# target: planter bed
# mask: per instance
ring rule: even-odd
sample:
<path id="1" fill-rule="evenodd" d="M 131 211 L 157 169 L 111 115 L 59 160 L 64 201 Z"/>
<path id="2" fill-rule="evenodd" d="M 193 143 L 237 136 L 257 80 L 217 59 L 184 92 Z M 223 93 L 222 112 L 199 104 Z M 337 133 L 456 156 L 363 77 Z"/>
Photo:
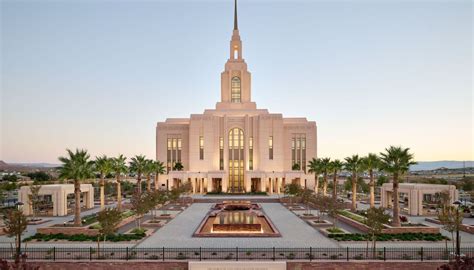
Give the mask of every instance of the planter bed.
<path id="1" fill-rule="evenodd" d="M 444 236 L 439 233 L 435 234 L 427 233 L 429 234 L 419 233 L 401 233 L 397 234 L 382 234 L 377 237 L 377 241 L 426 241 L 431 242 L 442 241 L 449 238 Z M 367 241 L 368 234 L 332 234 L 332 233 L 327 236 L 337 241 Z"/>
<path id="2" fill-rule="evenodd" d="M 36 220 L 28 220 L 28 225 L 37 225 L 45 223 L 50 221 L 51 220 L 43 219 L 40 219 Z"/>
<path id="3" fill-rule="evenodd" d="M 331 227 L 323 228 L 319 228 L 319 230 L 324 236 L 328 237 L 333 238 L 338 235 L 350 234 L 351 233 L 341 228 L 337 227 L 336 230 L 339 232 L 332 232 L 330 231 L 335 229 L 334 228 L 332 225 Z M 328 236 L 331 235 L 332 235 L 332 237 Z"/>
<path id="4" fill-rule="evenodd" d="M 167 220 L 165 219 L 161 219 L 156 220 L 148 220 L 142 223 L 142 226 L 145 227 L 160 227 L 164 226 L 167 222 Z"/>
<path id="5" fill-rule="evenodd" d="M 156 216 L 155 215 L 155 219 L 164 219 L 169 220 L 174 218 L 174 216 L 175 218 L 177 214 L 161 214 Z"/>
<path id="6" fill-rule="evenodd" d="M 326 220 L 319 220 L 319 221 L 316 219 L 309 219 L 311 220 L 307 220 L 307 223 L 312 226 L 315 227 L 328 227 L 333 226 L 333 223 Z"/>
<path id="7" fill-rule="evenodd" d="M 54 226 L 39 228 L 37 230 L 37 234 L 50 235 L 48 234 L 55 235 L 60 234 L 68 236 L 77 235 L 82 234 L 88 236 L 95 236 L 99 234 L 99 231 L 96 229 L 89 229 L 89 225 L 85 226 L 77 227 L 70 227 L 66 226 L 64 227 Z"/>
<path id="8" fill-rule="evenodd" d="M 319 219 L 320 217 L 314 214 L 300 214 L 296 213 L 293 211 L 296 215 L 302 219 L 306 220 L 313 219 Z"/>
<path id="9" fill-rule="evenodd" d="M 397 234 L 412 233 L 435 234 L 440 234 L 440 229 L 436 227 L 432 227 L 427 225 L 419 226 L 409 226 L 393 227 L 384 223 L 384 229 L 382 229 L 382 233 L 389 234 Z M 357 229 L 363 232 L 368 232 L 369 228 L 363 223 L 362 223 L 365 219 L 365 217 L 356 214 L 351 212 L 346 211 L 338 215 L 340 221 Z"/>
<path id="10" fill-rule="evenodd" d="M 83 234 L 67 235 L 59 233 L 60 234 L 44 234 L 38 233 L 33 236 L 28 237 L 23 240 L 25 242 L 35 241 L 36 242 L 62 241 L 83 242 L 96 242 L 98 237 L 95 235 L 87 235 Z M 106 240 L 111 242 L 132 241 L 136 240 L 140 240 L 146 236 L 146 232 L 141 234 L 119 234 L 111 235 L 107 236 Z M 103 238 L 101 237 L 101 238 L 103 242 Z"/>

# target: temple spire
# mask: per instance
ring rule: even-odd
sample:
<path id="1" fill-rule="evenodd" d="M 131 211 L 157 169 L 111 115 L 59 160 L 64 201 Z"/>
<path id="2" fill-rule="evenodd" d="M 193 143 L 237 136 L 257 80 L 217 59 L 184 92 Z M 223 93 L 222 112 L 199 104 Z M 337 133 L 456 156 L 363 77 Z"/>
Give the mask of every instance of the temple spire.
<path id="1" fill-rule="evenodd" d="M 238 30 L 238 26 L 237 13 L 237 0 L 234 0 L 234 30 Z"/>

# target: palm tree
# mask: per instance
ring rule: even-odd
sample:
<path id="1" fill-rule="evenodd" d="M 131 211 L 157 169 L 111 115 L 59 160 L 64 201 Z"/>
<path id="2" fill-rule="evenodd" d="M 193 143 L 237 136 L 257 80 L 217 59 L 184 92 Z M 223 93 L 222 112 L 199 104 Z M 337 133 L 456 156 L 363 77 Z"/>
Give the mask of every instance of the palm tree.
<path id="1" fill-rule="evenodd" d="M 116 179 L 117 204 L 117 208 L 120 212 L 121 211 L 122 205 L 121 182 L 121 175 L 127 172 L 128 170 L 127 166 L 126 165 L 126 156 L 125 158 L 122 154 L 117 157 L 112 159 L 112 171 L 114 172 Z"/>
<path id="2" fill-rule="evenodd" d="M 315 175 L 315 183 L 314 190 L 315 194 L 318 194 L 319 182 L 318 177 L 321 172 L 321 159 L 317 158 L 311 158 L 313 159 L 309 161 L 309 165 L 308 168 L 309 168 L 308 172 L 310 173 L 314 173 Z"/>
<path id="3" fill-rule="evenodd" d="M 100 157 L 96 157 L 96 159 L 94 163 L 95 167 L 95 169 L 100 175 L 100 209 L 104 209 L 105 205 L 105 196 L 104 191 L 105 183 L 105 179 L 110 172 L 111 174 L 112 168 L 112 160 L 105 155 L 104 155 Z"/>
<path id="4" fill-rule="evenodd" d="M 144 167 L 144 171 L 143 172 L 146 177 L 147 192 L 151 192 L 151 176 L 154 172 L 154 161 L 152 160 L 147 159 Z"/>
<path id="5" fill-rule="evenodd" d="M 358 175 L 362 168 L 361 164 L 361 160 L 359 156 L 357 155 L 352 155 L 351 157 L 347 157 L 345 158 L 344 169 L 350 172 L 351 172 L 352 195 L 352 204 L 351 209 L 352 211 L 356 211 L 356 205 L 357 189 L 357 185 Z"/>
<path id="6" fill-rule="evenodd" d="M 158 179 L 160 174 L 164 174 L 166 171 L 165 172 L 165 167 L 162 161 L 157 161 L 153 163 L 154 165 L 155 180 L 154 182 L 155 190 L 158 190 Z"/>
<path id="7" fill-rule="evenodd" d="M 134 157 L 133 157 L 129 163 L 129 167 L 131 172 L 135 173 L 137 176 L 137 180 L 138 192 L 141 193 L 141 180 L 142 175 L 145 170 L 145 168 L 147 161 L 146 157 L 143 155 L 138 155 Z"/>
<path id="8" fill-rule="evenodd" d="M 69 149 L 67 149 L 68 157 L 59 157 L 59 161 L 63 163 L 59 170 L 59 174 L 61 179 L 74 179 L 74 188 L 75 206 L 74 215 L 75 213 L 74 222 L 74 226 L 81 226 L 81 211 L 80 198 L 81 194 L 80 185 L 82 183 L 80 182 L 93 177 L 93 161 L 89 160 L 90 156 L 87 152 L 87 150 L 77 149 L 73 152 Z"/>
<path id="9" fill-rule="evenodd" d="M 331 161 L 330 158 L 322 158 L 321 161 L 320 165 L 321 171 L 323 174 L 323 196 L 326 196 L 327 194 L 327 182 L 328 173 L 330 170 L 330 165 Z"/>
<path id="10" fill-rule="evenodd" d="M 416 164 L 413 158 L 413 154 L 409 153 L 410 148 L 405 148 L 399 147 L 391 146 L 388 148 L 386 148 L 384 153 L 380 153 L 381 159 L 381 169 L 391 174 L 393 178 L 393 215 L 392 226 L 396 227 L 400 227 L 399 210 L 399 192 L 398 194 L 399 179 L 404 173 L 408 172 L 410 166 Z"/>
<path id="11" fill-rule="evenodd" d="M 336 159 L 337 160 L 332 161 L 330 165 L 331 170 L 333 174 L 333 199 L 336 200 L 337 198 L 337 176 L 338 172 L 342 169 L 344 165 L 340 160 Z"/>
<path id="12" fill-rule="evenodd" d="M 362 159 L 364 170 L 368 171 L 370 180 L 369 186 L 370 188 L 370 208 L 374 208 L 375 194 L 375 188 L 374 171 L 380 168 L 380 159 L 376 154 L 370 153 L 367 156 Z"/>

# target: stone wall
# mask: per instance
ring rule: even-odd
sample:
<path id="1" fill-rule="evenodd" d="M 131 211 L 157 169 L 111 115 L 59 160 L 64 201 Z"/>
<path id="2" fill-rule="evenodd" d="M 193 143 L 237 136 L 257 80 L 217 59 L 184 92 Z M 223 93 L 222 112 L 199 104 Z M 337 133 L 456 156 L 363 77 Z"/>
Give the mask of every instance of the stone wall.
<path id="1" fill-rule="evenodd" d="M 312 269 L 329 270 L 345 270 L 349 269 L 354 270 L 396 270 L 400 269 L 409 270 L 430 270 L 437 269 L 446 262 L 437 261 L 421 262 L 417 261 L 413 262 L 392 261 L 388 262 L 376 261 L 340 261 L 336 262 L 330 261 L 319 261 L 315 262 L 287 262 L 287 270 L 308 270 Z M 32 265 L 40 266 L 40 270 L 74 270 L 78 269 L 91 270 L 127 270 L 132 268 L 136 270 L 188 270 L 188 262 L 136 262 L 130 261 L 128 262 L 31 262 Z"/>
<path id="2" fill-rule="evenodd" d="M 319 261 L 317 262 L 287 262 L 287 270 L 345 270 L 351 269 L 352 270 L 397 270 L 401 269 L 406 270 L 435 270 L 446 262 L 403 262 L 399 261 L 381 262 L 377 261 L 375 262 L 367 261 L 329 262 L 325 261 L 323 262 Z"/>

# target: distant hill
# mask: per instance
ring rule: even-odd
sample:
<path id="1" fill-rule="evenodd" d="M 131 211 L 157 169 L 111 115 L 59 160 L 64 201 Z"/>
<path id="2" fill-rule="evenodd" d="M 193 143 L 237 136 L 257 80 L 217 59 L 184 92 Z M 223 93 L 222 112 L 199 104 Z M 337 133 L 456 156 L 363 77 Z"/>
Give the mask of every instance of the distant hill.
<path id="1" fill-rule="evenodd" d="M 34 170 L 37 170 L 48 169 L 60 166 L 61 165 L 56 164 L 44 163 L 7 163 L 3 161 L 0 160 L 0 170 L 13 171 L 26 172 Z"/>
<path id="2" fill-rule="evenodd" d="M 464 166 L 463 161 L 418 161 L 418 164 L 414 165 L 410 167 L 410 171 L 432 170 L 438 169 L 441 168 L 454 169 L 463 168 Z M 465 161 L 465 167 L 474 167 L 474 161 Z"/>

